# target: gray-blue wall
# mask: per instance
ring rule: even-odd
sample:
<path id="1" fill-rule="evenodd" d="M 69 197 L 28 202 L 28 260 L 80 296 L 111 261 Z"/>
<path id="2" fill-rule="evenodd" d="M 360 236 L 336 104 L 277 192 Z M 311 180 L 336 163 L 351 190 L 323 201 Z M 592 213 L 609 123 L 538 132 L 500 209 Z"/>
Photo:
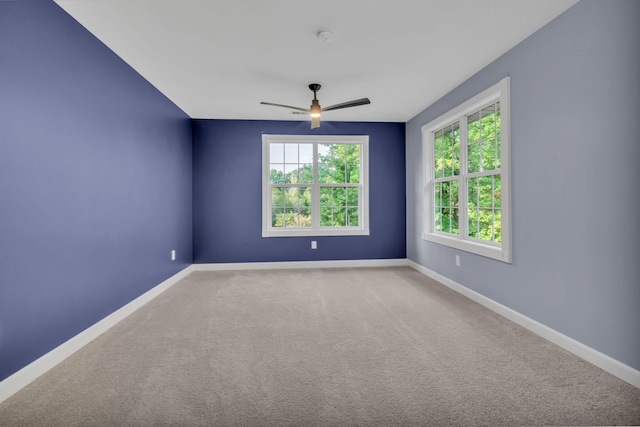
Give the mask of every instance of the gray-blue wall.
<path id="1" fill-rule="evenodd" d="M 405 123 L 377 123 L 323 122 L 319 129 L 311 130 L 308 121 L 194 120 L 193 137 L 194 263 L 219 263 L 406 258 L 405 228 Z M 370 236 L 339 236 L 262 238 L 262 136 L 266 134 L 369 135 L 369 182 Z M 311 250 L 310 240 L 318 241 L 318 249 Z"/>
<path id="2" fill-rule="evenodd" d="M 640 184 L 640 26 L 640 2 L 633 0 L 583 0 L 412 119 L 407 125 L 406 159 L 407 163 L 407 254 L 410 259 L 636 369 L 640 369 Z M 421 126 L 507 76 L 511 76 L 511 110 L 513 241 L 513 264 L 507 264 L 424 241 L 420 238 L 423 212 Z M 461 267 L 455 267 L 454 254 L 461 254 Z"/>
<path id="3" fill-rule="evenodd" d="M 192 263 L 191 143 L 191 119 L 52 1 L 0 1 L 0 381 Z M 170 261 L 170 250 L 177 249 L 178 260 Z"/>

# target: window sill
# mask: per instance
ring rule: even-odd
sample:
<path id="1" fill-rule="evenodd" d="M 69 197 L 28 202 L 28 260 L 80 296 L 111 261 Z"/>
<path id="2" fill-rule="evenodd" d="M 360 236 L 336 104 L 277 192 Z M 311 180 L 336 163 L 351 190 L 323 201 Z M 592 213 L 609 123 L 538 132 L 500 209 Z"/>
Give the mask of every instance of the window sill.
<path id="1" fill-rule="evenodd" d="M 448 237 L 443 235 L 432 233 L 423 233 L 422 238 L 425 240 L 475 254 L 494 259 L 507 263 L 511 263 L 511 252 L 501 247 L 496 246 L 492 246 L 461 239 Z"/>
<path id="2" fill-rule="evenodd" d="M 263 231 L 262 236 L 266 238 L 275 237 L 306 237 L 329 236 L 366 236 L 370 235 L 369 229 L 355 228 L 348 228 L 344 229 L 300 229 L 278 230 L 269 230 Z"/>

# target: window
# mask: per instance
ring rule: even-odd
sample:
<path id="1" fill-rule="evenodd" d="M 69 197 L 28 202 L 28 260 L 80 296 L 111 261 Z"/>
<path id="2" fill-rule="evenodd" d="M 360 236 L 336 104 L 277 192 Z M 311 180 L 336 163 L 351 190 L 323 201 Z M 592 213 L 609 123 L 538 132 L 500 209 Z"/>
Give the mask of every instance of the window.
<path id="1" fill-rule="evenodd" d="M 509 77 L 421 128 L 423 139 L 425 181 L 425 217 L 423 239 L 511 263 L 509 167 L 510 126 L 509 113 Z"/>
<path id="2" fill-rule="evenodd" d="M 263 220 L 262 233 L 263 237 L 342 235 L 369 235 L 368 214 L 368 136 L 309 136 L 287 135 L 263 135 Z"/>

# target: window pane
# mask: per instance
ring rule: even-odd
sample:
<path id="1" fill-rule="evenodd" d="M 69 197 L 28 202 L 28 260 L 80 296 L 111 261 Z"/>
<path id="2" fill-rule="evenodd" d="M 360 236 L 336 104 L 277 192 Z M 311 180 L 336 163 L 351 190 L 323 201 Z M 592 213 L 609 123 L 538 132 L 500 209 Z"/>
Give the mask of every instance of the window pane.
<path id="1" fill-rule="evenodd" d="M 496 169 L 501 169 L 501 143 L 500 136 L 498 136 L 498 138 L 496 140 L 496 159 L 495 164 Z"/>
<path id="2" fill-rule="evenodd" d="M 443 130 L 441 130 L 434 133 L 434 151 L 435 157 L 439 157 L 441 154 L 443 150 Z"/>
<path id="3" fill-rule="evenodd" d="M 469 209 L 468 212 L 468 235 L 471 237 L 478 238 L 478 210 L 476 209 Z"/>
<path id="4" fill-rule="evenodd" d="M 452 159 L 452 163 L 453 175 L 456 176 L 460 175 L 460 158 L 459 147 L 457 150 L 453 152 Z"/>
<path id="5" fill-rule="evenodd" d="M 286 208 L 285 211 L 285 227 L 297 227 L 298 225 L 298 212 L 296 208 Z"/>
<path id="6" fill-rule="evenodd" d="M 339 162 L 335 161 L 332 168 L 333 180 L 334 183 L 344 183 L 346 180 L 346 168 L 344 163 Z"/>
<path id="7" fill-rule="evenodd" d="M 302 163 L 313 163 L 313 144 L 299 144 L 299 162 Z"/>
<path id="8" fill-rule="evenodd" d="M 333 188 L 333 202 L 334 206 L 338 206 L 341 207 L 346 206 L 346 188 L 340 187 L 335 187 L 337 188 Z M 334 215 L 335 217 L 335 213 L 334 211 Z"/>
<path id="9" fill-rule="evenodd" d="M 346 225 L 346 208 L 334 208 L 333 211 L 333 226 L 336 227 L 341 227 Z"/>
<path id="10" fill-rule="evenodd" d="M 444 177 L 448 177 L 452 176 L 453 172 L 453 152 L 449 150 L 450 151 L 447 151 L 443 152 L 443 159 Z"/>
<path id="11" fill-rule="evenodd" d="M 298 177 L 298 182 L 301 183 L 308 184 L 312 184 L 313 182 L 313 165 L 311 164 L 301 164 L 299 169 L 298 172 L 299 176 Z"/>
<path id="12" fill-rule="evenodd" d="M 332 187 L 320 187 L 320 205 L 323 206 L 329 206 L 329 207 L 333 205 L 332 191 Z"/>
<path id="13" fill-rule="evenodd" d="M 442 211 L 442 215 L 441 219 L 442 223 L 442 231 L 449 233 L 451 233 L 451 213 L 449 209 L 443 209 Z"/>
<path id="14" fill-rule="evenodd" d="M 493 139 L 497 133 L 498 120 L 496 114 L 496 104 L 492 104 L 481 111 L 481 138 L 484 140 Z"/>
<path id="15" fill-rule="evenodd" d="M 295 207 L 304 206 L 311 206 L 311 196 L 312 192 L 310 187 L 290 187 L 285 189 L 285 206 L 291 206 Z"/>
<path id="16" fill-rule="evenodd" d="M 312 205 L 312 188 L 310 187 L 300 187 L 298 188 L 299 200 L 299 206 L 304 207 L 311 207 Z"/>
<path id="17" fill-rule="evenodd" d="M 284 208 L 280 209 L 272 209 L 272 227 L 284 227 Z"/>
<path id="18" fill-rule="evenodd" d="M 444 129 L 444 130 L 442 146 L 442 151 L 444 152 L 452 150 L 453 144 L 452 132 L 451 127 L 448 127 Z"/>
<path id="19" fill-rule="evenodd" d="M 356 207 L 360 206 L 359 205 L 359 188 L 348 188 L 347 191 L 347 206 Z"/>
<path id="20" fill-rule="evenodd" d="M 468 192 L 467 201 L 469 207 L 478 207 L 478 202 L 477 198 L 478 196 L 478 191 L 477 187 L 478 183 L 478 178 L 472 178 L 467 180 L 467 188 Z"/>
<path id="21" fill-rule="evenodd" d="M 449 232 L 453 234 L 458 234 L 458 209 L 454 208 L 451 208 L 450 213 L 450 228 Z"/>
<path id="22" fill-rule="evenodd" d="M 493 207 L 493 199 L 492 176 L 486 177 L 479 177 L 479 197 L 480 207 Z"/>
<path id="23" fill-rule="evenodd" d="M 480 147 L 478 143 L 468 144 L 468 173 L 480 172 Z"/>
<path id="24" fill-rule="evenodd" d="M 442 212 L 441 208 L 437 207 L 436 206 L 435 212 L 434 219 L 435 217 L 434 227 L 436 231 L 442 231 Z"/>
<path id="25" fill-rule="evenodd" d="M 493 241 L 493 210 L 489 209 L 479 209 L 478 212 L 479 221 L 478 238 L 489 241 Z"/>
<path id="26" fill-rule="evenodd" d="M 270 143 L 269 146 L 270 153 L 269 154 L 269 163 L 284 163 L 284 144 L 278 143 Z"/>
<path id="27" fill-rule="evenodd" d="M 467 117 L 468 123 L 468 139 L 469 143 L 477 142 L 480 138 L 480 127 L 479 114 L 477 113 L 471 115 Z"/>
<path id="28" fill-rule="evenodd" d="M 311 208 L 309 207 L 303 207 L 300 209 L 299 218 L 299 226 L 302 227 L 311 227 L 312 225 L 312 217 Z"/>
<path id="29" fill-rule="evenodd" d="M 325 160 L 326 159 L 330 157 L 330 154 L 332 145 L 330 144 L 318 144 L 318 159 L 324 162 Z"/>
<path id="30" fill-rule="evenodd" d="M 326 163 L 319 163 L 318 166 L 318 182 L 321 183 L 333 183 L 333 174 L 334 172 L 331 165 Z"/>
<path id="31" fill-rule="evenodd" d="M 442 206 L 446 207 L 450 206 L 450 183 L 448 182 L 444 182 L 442 183 L 441 192 L 441 198 Z"/>
<path id="32" fill-rule="evenodd" d="M 284 189 L 282 188 L 272 188 L 272 202 L 271 200 L 272 207 L 284 207 Z"/>
<path id="33" fill-rule="evenodd" d="M 298 181 L 298 165 L 296 164 L 285 164 L 284 167 L 284 182 L 287 183 L 297 183 Z"/>
<path id="34" fill-rule="evenodd" d="M 434 205 L 437 207 L 442 206 L 442 183 L 434 183 Z"/>
<path id="35" fill-rule="evenodd" d="M 351 164 L 360 164 L 360 144 L 344 144 L 346 148 L 347 146 L 346 153 L 347 151 L 346 159 L 346 163 Z"/>
<path id="36" fill-rule="evenodd" d="M 285 163 L 296 163 L 296 165 L 299 161 L 298 154 L 298 144 L 284 144 L 285 148 Z"/>
<path id="37" fill-rule="evenodd" d="M 320 225 L 323 227 L 328 227 L 332 226 L 333 222 L 333 219 L 332 208 L 321 208 L 320 211 Z"/>
<path id="38" fill-rule="evenodd" d="M 347 167 L 346 177 L 346 181 L 344 182 L 351 183 L 360 183 L 360 168 L 359 164 L 348 164 Z"/>
<path id="39" fill-rule="evenodd" d="M 359 146 L 352 144 L 318 144 L 319 180 L 320 183 L 344 183 L 347 179 L 347 165 L 351 163 L 349 155 L 355 159 L 359 159 Z"/>
<path id="40" fill-rule="evenodd" d="M 444 160 L 440 154 L 439 156 L 434 158 L 434 177 L 437 178 L 442 178 L 444 175 Z"/>
<path id="41" fill-rule="evenodd" d="M 275 184 L 280 183 L 284 183 L 284 165 L 282 164 L 271 164 L 270 167 L 270 183 Z"/>
<path id="42" fill-rule="evenodd" d="M 458 181 L 452 181 L 450 185 L 450 193 L 451 191 L 450 200 L 451 206 L 455 206 L 454 207 L 458 206 Z"/>
<path id="43" fill-rule="evenodd" d="M 482 146 L 482 169 L 486 171 L 488 170 L 492 170 L 496 169 L 496 163 L 495 165 L 496 156 L 495 139 L 492 138 L 487 140 L 483 141 Z"/>
<path id="44" fill-rule="evenodd" d="M 282 189 L 285 191 L 284 192 L 285 206 L 289 207 L 296 206 L 298 205 L 297 194 L 297 188 L 293 187 L 286 187 Z"/>
<path id="45" fill-rule="evenodd" d="M 359 224 L 359 213 L 357 208 L 351 208 L 347 209 L 347 225 L 350 226 L 358 226 Z"/>
<path id="46" fill-rule="evenodd" d="M 494 193 L 493 198 L 494 202 L 494 206 L 498 208 L 501 207 L 501 177 L 500 175 L 496 175 L 493 177 L 494 181 Z"/>
<path id="47" fill-rule="evenodd" d="M 499 243 L 502 242 L 502 229 L 501 214 L 501 210 L 495 210 L 494 215 L 494 228 L 495 228 L 494 232 L 495 236 L 494 240 Z"/>

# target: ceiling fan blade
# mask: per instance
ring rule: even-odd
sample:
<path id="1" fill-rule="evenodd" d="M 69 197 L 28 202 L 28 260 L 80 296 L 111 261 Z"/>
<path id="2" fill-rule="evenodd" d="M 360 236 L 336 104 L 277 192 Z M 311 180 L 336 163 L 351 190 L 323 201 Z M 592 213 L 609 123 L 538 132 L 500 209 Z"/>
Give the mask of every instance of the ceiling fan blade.
<path id="1" fill-rule="evenodd" d="M 322 108 L 322 111 L 328 111 L 346 108 L 370 104 L 370 100 L 367 98 L 363 98 L 359 99 L 345 102 L 338 104 L 333 105 L 325 108 Z"/>
<path id="2" fill-rule="evenodd" d="M 318 128 L 320 127 L 320 117 L 312 117 L 311 125 L 311 129 Z"/>
<path id="3" fill-rule="evenodd" d="M 307 109 L 299 107 L 292 106 L 280 104 L 265 102 L 261 102 L 261 104 L 266 105 L 281 107 L 292 109 L 308 113 L 309 111 L 308 107 Z"/>

